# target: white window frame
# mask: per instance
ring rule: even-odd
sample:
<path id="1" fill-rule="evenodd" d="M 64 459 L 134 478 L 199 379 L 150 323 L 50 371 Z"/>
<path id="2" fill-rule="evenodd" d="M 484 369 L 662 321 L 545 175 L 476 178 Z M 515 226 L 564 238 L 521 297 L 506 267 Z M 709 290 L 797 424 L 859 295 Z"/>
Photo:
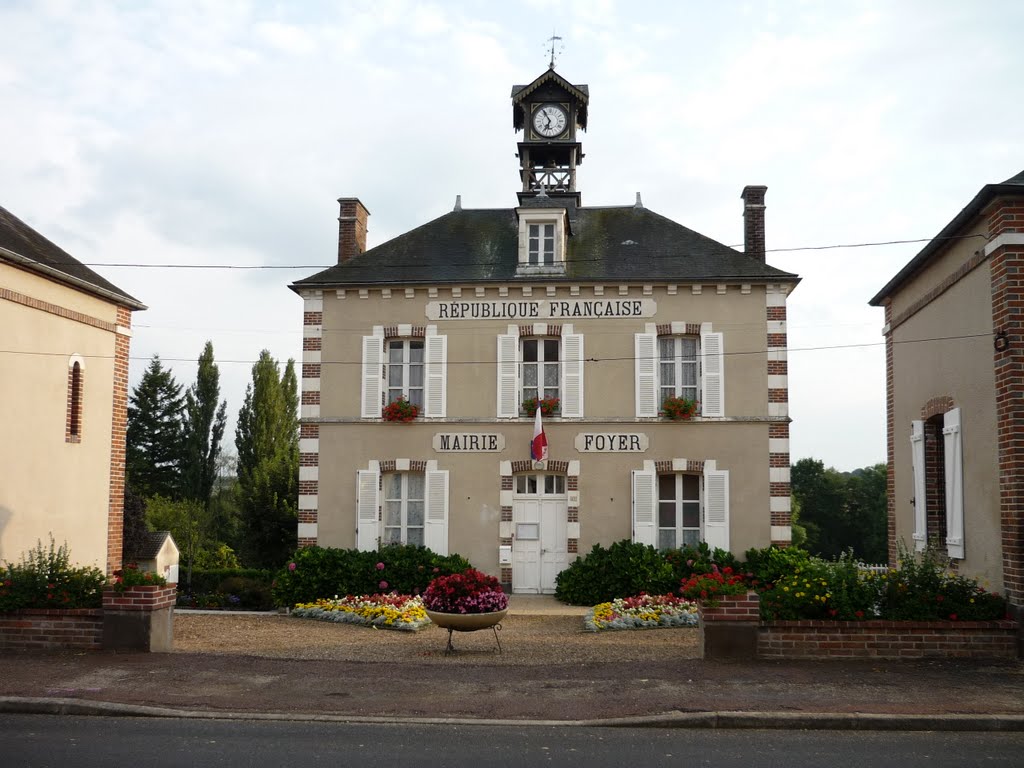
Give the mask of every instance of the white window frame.
<path id="1" fill-rule="evenodd" d="M 547 221 L 527 222 L 528 251 L 527 262 L 529 266 L 553 266 L 555 262 L 557 235 L 556 231 L 557 225 L 555 220 Z"/>
<path id="2" fill-rule="evenodd" d="M 695 473 L 683 472 L 661 472 L 656 477 L 657 498 L 656 545 L 657 549 L 676 549 L 684 546 L 685 532 L 690 531 L 696 532 L 696 544 L 703 540 L 703 526 L 704 510 L 703 485 L 702 478 Z M 687 504 L 697 504 L 697 526 L 684 526 L 684 512 Z M 675 521 L 672 527 L 661 525 L 662 506 L 671 503 Z M 661 486 L 663 477 L 670 477 L 673 482 L 673 498 L 666 499 L 661 497 Z M 685 498 L 685 484 L 684 479 L 688 477 L 696 480 L 696 498 Z M 663 531 L 671 531 L 674 536 L 675 545 L 671 547 L 662 547 L 661 540 Z"/>
<path id="3" fill-rule="evenodd" d="M 574 333 L 572 324 L 562 325 L 560 337 L 547 336 L 547 325 L 538 324 L 533 327 L 534 334 L 521 337 L 519 326 L 508 326 L 508 333 L 497 336 L 497 405 L 496 412 L 498 418 L 517 418 L 521 416 L 521 407 L 523 396 L 523 368 L 521 338 L 556 338 L 560 339 L 559 404 L 559 417 L 564 418 L 582 418 L 584 411 L 584 335 Z"/>
<path id="4" fill-rule="evenodd" d="M 415 543 L 425 545 L 426 531 L 426 478 L 424 472 L 382 472 L 382 502 L 381 541 L 382 545 Z M 409 521 L 409 504 L 418 502 L 422 505 L 422 520 L 420 526 L 410 526 Z M 393 503 L 398 503 L 398 525 L 389 525 L 389 506 Z M 414 499 L 410 488 L 413 478 L 422 478 L 420 496 Z M 393 478 L 399 478 L 399 492 L 397 498 L 390 496 Z M 420 530 L 420 542 L 409 542 L 409 529 Z M 399 534 L 397 539 L 389 538 L 389 531 L 397 528 Z"/>
<path id="5" fill-rule="evenodd" d="M 426 373 L 426 346 L 425 339 L 409 338 L 391 338 L 384 341 L 384 406 L 402 398 L 419 407 L 421 413 L 425 407 Z M 411 383 L 412 373 L 415 366 L 420 369 L 420 382 L 417 387 Z M 418 345 L 421 359 L 417 362 L 412 360 L 413 345 Z M 392 375 L 397 369 L 400 373 L 401 382 L 397 385 L 392 383 Z M 401 361 L 392 361 L 392 352 L 397 348 L 401 350 Z"/>
<path id="6" fill-rule="evenodd" d="M 695 335 L 664 335 L 657 338 L 658 358 L 657 362 L 658 370 L 658 395 L 659 403 L 663 403 L 667 397 L 684 397 L 700 402 L 700 337 Z M 694 346 L 692 358 L 683 358 L 682 349 L 684 340 L 692 341 Z M 693 366 L 693 385 L 689 386 L 683 384 L 683 376 L 685 368 Z M 667 359 L 663 356 L 662 349 L 664 343 L 669 341 L 673 344 L 672 357 Z M 672 376 L 675 381 L 671 384 L 665 384 L 664 368 L 669 364 L 672 368 Z M 666 393 L 667 387 L 671 387 L 671 392 Z M 688 392 L 684 390 L 693 390 Z"/>
<path id="7" fill-rule="evenodd" d="M 532 336 L 519 338 L 519 354 L 521 375 L 520 380 L 520 404 L 531 397 L 541 399 L 552 397 L 561 399 L 562 365 L 562 343 L 559 337 Z M 525 349 L 527 345 L 536 345 L 536 351 L 535 360 L 527 363 Z M 547 378 L 546 373 L 553 366 L 556 371 L 556 383 L 552 386 L 545 383 Z M 527 372 L 531 367 L 536 369 L 535 385 L 527 386 Z M 556 359 L 552 361 L 544 359 L 549 347 L 556 347 Z M 535 390 L 532 395 L 528 396 L 527 389 Z"/>
<path id="8" fill-rule="evenodd" d="M 635 412 L 637 418 L 654 418 L 660 416 L 662 401 L 660 339 L 669 336 L 675 338 L 692 337 L 696 335 L 685 333 L 686 323 L 673 321 L 671 334 L 658 334 L 656 325 L 648 324 L 643 333 L 636 333 L 634 346 L 635 388 Z M 724 334 L 713 331 L 711 323 L 702 323 L 697 337 L 697 382 L 696 399 L 699 403 L 698 415 L 705 418 L 719 418 L 725 416 L 724 392 L 725 388 L 724 352 Z"/>

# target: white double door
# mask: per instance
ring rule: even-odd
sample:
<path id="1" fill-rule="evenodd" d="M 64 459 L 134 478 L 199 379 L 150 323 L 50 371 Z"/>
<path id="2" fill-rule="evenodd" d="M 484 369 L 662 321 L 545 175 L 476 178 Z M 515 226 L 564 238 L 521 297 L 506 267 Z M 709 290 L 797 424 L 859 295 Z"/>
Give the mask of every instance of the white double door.
<path id="1" fill-rule="evenodd" d="M 568 564 L 567 537 L 567 500 L 565 496 L 529 495 L 517 495 L 513 501 L 513 593 L 554 593 L 556 585 L 556 577 Z"/>

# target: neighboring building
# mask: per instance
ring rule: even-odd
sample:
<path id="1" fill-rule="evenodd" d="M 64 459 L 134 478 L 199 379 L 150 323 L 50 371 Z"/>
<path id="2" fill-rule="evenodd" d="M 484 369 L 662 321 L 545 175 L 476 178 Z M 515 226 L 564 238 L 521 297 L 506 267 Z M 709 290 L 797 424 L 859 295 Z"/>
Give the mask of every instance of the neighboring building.
<path id="1" fill-rule="evenodd" d="M 734 552 L 790 541 L 789 432 L 785 300 L 799 278 L 764 263 L 764 186 L 745 187 L 745 253 L 733 250 L 636 204 L 619 207 L 584 207 L 575 181 L 583 156 L 578 131 L 587 129 L 588 87 L 569 83 L 551 68 L 531 83 L 513 88 L 513 128 L 525 132 L 517 147 L 521 165 L 517 208 L 455 210 L 367 251 L 368 209 L 356 198 L 341 198 L 338 265 L 290 286 L 305 300 L 298 543 L 373 549 L 381 542 L 422 543 L 440 553 L 461 553 L 516 592 L 552 592 L 557 573 L 593 546 L 630 538 L 665 548 L 703 540 Z M 559 412 L 542 422 L 550 449 L 546 461 L 530 459 L 535 424 L 522 402 L 539 396 L 559 399 Z M 693 419 L 675 423 L 658 414 L 667 395 L 700 401 Z M 382 407 L 402 395 L 422 409 L 412 424 L 382 421 Z"/>
<path id="2" fill-rule="evenodd" d="M 180 556 L 179 549 L 169 531 L 148 531 L 139 537 L 132 552 L 126 545 L 124 553 L 124 563 L 134 562 L 140 571 L 155 573 L 164 577 L 169 584 L 177 584 L 179 577 L 179 566 Z"/>
<path id="3" fill-rule="evenodd" d="M 869 302 L 885 309 L 887 415 L 888 505 L 890 560 L 896 560 L 898 542 L 920 552 L 930 540 L 938 543 L 962 572 L 987 580 L 993 589 L 1005 592 L 1016 606 L 1024 605 L 1024 344 L 1021 333 L 1024 321 L 1024 172 L 1002 183 L 988 185 Z"/>
<path id="4" fill-rule="evenodd" d="M 51 534 L 57 546 L 66 543 L 75 562 L 112 570 L 121 567 L 125 435 L 131 312 L 146 307 L 79 262 L 4 209 L 0 207 L 0 468 L 0 561 L 16 562 L 39 542 L 48 548 Z"/>

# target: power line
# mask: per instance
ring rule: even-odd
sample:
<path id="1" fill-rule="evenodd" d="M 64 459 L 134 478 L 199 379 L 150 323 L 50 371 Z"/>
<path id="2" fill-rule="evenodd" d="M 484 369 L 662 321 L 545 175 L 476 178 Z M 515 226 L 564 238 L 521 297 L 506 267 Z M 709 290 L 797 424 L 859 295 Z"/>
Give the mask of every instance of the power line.
<path id="1" fill-rule="evenodd" d="M 83 262 L 84 266 L 111 268 L 168 269 L 237 270 L 325 270 L 337 264 L 314 264 L 292 265 L 271 264 L 266 265 L 226 264 L 175 264 L 167 263 L 155 264 L 139 263 Z M 980 238 L 989 240 L 985 235 L 976 233 L 966 235 L 867 242 L 765 249 L 767 253 L 783 253 L 875 247 Z M 369 270 L 380 270 L 380 265 L 369 260 L 364 263 L 353 262 L 346 265 L 346 271 Z M 487 265 L 493 262 L 473 261 L 446 261 L 447 266 L 471 267 Z M 388 269 L 424 267 L 422 262 L 388 264 Z M 573 264 L 581 264 L 601 262 L 606 260 L 595 258 L 573 258 Z M 678 259 L 678 255 L 645 256 L 650 260 Z M 726 247 L 738 248 L 738 245 Z"/>
<path id="2" fill-rule="evenodd" d="M 886 345 L 885 341 L 784 348 L 787 353 L 812 352 L 877 347 Z M 992 337 L 996 334 L 991 331 L 979 333 L 894 341 L 896 345 L 979 339 Z M 0 349 L 0 354 L 17 354 L 31 356 L 69 357 L 71 353 Z M 585 358 L 585 362 L 594 363 L 632 361 L 639 359 L 634 355 L 618 357 Z M 497 359 L 489 360 L 447 360 L 446 365 L 497 365 Z M 722 354 L 726 357 L 735 356 L 767 355 L 768 349 L 743 351 L 727 351 Z M 362 360 L 321 360 L 319 365 L 362 365 Z M 197 357 L 177 358 L 159 356 L 162 362 L 197 363 Z M 258 360 L 215 359 L 216 364 L 255 364 Z M 107 360 L 114 359 L 114 355 L 82 355 L 87 359 Z M 152 358 L 132 356 L 128 359 L 134 361 L 148 361 Z M 661 358 L 654 357 L 655 362 Z M 302 364 L 297 359 L 296 364 Z"/>

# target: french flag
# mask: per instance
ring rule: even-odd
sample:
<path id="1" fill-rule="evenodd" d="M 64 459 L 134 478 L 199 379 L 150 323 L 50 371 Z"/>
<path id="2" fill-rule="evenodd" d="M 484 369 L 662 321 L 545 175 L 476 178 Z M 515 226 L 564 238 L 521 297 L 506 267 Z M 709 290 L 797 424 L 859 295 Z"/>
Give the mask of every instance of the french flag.
<path id="1" fill-rule="evenodd" d="M 531 444 L 531 456 L 534 461 L 546 461 L 548 454 L 548 443 L 543 428 L 541 418 L 541 409 L 538 404 L 536 411 L 535 425 L 533 438 Z"/>

